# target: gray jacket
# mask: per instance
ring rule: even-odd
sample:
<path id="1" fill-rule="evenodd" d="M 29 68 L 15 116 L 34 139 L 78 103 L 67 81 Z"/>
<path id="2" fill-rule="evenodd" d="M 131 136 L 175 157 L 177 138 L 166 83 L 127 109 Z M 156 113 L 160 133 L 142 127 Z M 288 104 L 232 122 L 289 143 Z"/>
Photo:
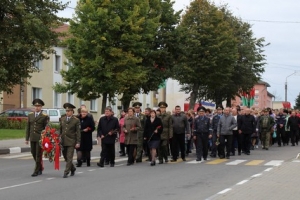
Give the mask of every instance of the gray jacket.
<path id="1" fill-rule="evenodd" d="M 235 119 L 232 115 L 223 115 L 220 119 L 218 124 L 217 133 L 217 134 L 222 135 L 231 135 L 233 134 L 232 130 L 236 127 L 237 127 L 237 123 Z"/>
<path id="2" fill-rule="evenodd" d="M 186 133 L 190 133 L 190 126 L 188 122 L 187 118 L 185 114 L 179 113 L 181 114 L 178 114 L 172 115 L 173 130 L 173 134 L 182 134 L 188 132 Z"/>

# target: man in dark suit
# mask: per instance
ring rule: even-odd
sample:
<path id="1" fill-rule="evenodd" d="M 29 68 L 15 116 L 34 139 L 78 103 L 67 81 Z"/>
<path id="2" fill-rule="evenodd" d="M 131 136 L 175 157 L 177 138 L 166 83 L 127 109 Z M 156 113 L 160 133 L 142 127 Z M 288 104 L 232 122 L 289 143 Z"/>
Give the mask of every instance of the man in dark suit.
<path id="1" fill-rule="evenodd" d="M 40 99 L 34 99 L 32 103 L 35 107 L 35 112 L 32 112 L 28 114 L 28 123 L 26 131 L 26 142 L 24 143 L 28 144 L 30 138 L 31 153 L 35 161 L 35 168 L 33 174 L 30 176 L 34 177 L 42 174 L 42 167 L 41 160 L 42 162 L 41 148 L 39 142 L 41 138 L 41 133 L 45 128 L 47 124 L 49 119 L 48 115 L 44 114 L 41 109 L 43 105 L 44 107 L 44 102 Z"/>
<path id="2" fill-rule="evenodd" d="M 73 157 L 75 148 L 79 148 L 80 146 L 81 135 L 80 130 L 80 123 L 79 119 L 72 115 L 74 114 L 73 109 L 77 107 L 69 103 L 65 103 L 63 106 L 66 110 L 66 116 L 62 117 L 60 121 L 60 132 L 62 141 L 63 151 L 63 155 L 66 162 L 66 167 L 64 173 L 63 178 L 67 178 L 69 173 L 71 172 L 71 176 L 74 176 L 75 174 L 76 169 L 73 163 Z"/>

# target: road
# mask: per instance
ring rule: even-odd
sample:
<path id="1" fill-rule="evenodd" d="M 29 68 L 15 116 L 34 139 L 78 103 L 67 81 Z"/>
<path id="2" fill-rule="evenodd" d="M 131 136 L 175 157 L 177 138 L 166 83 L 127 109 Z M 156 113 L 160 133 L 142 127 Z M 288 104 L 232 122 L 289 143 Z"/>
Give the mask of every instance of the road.
<path id="1" fill-rule="evenodd" d="M 62 178 L 65 163 L 61 160 L 61 170 L 55 171 L 52 164 L 44 160 L 45 168 L 43 175 L 36 177 L 30 177 L 33 167 L 33 163 L 30 154 L 26 153 L 13 155 L 6 155 L 0 156 L 0 194 L 1 200 L 33 200 L 38 199 L 49 200 L 58 199 L 62 200 L 67 199 L 86 199 L 90 200 L 109 199 L 141 199 L 145 200 L 160 199 L 168 200 L 185 199 L 214 199 L 217 194 L 221 194 L 231 187 L 246 182 L 245 180 L 250 180 L 258 175 L 286 162 L 291 162 L 300 151 L 300 146 L 293 147 L 289 146 L 281 147 L 274 146 L 268 151 L 257 149 L 251 152 L 251 155 L 232 156 L 230 159 L 211 159 L 207 161 L 199 163 L 195 162 L 195 154 L 190 154 L 186 162 L 182 162 L 180 158 L 177 163 L 170 163 L 151 167 L 148 162 L 139 163 L 132 166 L 126 166 L 126 158 L 117 158 L 115 168 L 108 167 L 100 168 L 95 165 L 99 158 L 100 146 L 96 146 L 92 154 L 93 158 L 91 167 L 86 167 L 84 163 L 82 168 L 78 168 L 74 177 Z"/>

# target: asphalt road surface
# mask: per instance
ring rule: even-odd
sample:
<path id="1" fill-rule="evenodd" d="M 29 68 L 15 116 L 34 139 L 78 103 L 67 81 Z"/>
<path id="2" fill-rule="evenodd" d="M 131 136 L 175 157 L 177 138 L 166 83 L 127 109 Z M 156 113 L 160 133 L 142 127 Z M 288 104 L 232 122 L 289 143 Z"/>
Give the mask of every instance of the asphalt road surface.
<path id="1" fill-rule="evenodd" d="M 111 200 L 138 199 L 148 200 L 157 199 L 169 200 L 184 199 L 214 199 L 215 195 L 224 192 L 228 188 L 239 183 L 243 183 L 243 180 L 253 177 L 260 173 L 285 162 L 291 162 L 300 151 L 300 146 L 292 147 L 290 146 L 280 147 L 272 146 L 268 151 L 260 149 L 256 149 L 249 155 L 233 156 L 229 159 L 212 159 L 202 162 L 195 162 L 195 153 L 190 154 L 186 162 L 182 162 L 180 158 L 178 162 L 158 165 L 151 167 L 149 163 L 145 161 L 131 166 L 126 166 L 126 157 L 116 158 L 116 164 L 114 168 L 107 166 L 103 168 L 97 167 L 96 163 L 99 159 L 100 146 L 96 146 L 93 151 L 91 167 L 86 167 L 85 162 L 82 167 L 76 169 L 75 177 L 62 178 L 65 165 L 61 157 L 61 170 L 55 171 L 52 163 L 44 160 L 45 170 L 41 176 L 35 177 L 31 177 L 34 165 L 33 161 L 29 153 L 15 154 L 0 156 L 0 199 L 3 200 L 51 200 L 55 199 L 60 200 L 69 199 L 80 200 L 113 199 Z M 76 158 L 74 155 L 74 163 Z"/>

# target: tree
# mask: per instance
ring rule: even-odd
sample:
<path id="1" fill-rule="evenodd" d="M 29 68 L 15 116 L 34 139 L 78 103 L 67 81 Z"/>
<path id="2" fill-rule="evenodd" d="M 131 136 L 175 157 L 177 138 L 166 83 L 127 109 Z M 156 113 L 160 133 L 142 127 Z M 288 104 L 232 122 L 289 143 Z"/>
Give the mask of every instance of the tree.
<path id="1" fill-rule="evenodd" d="M 299 94 L 295 100 L 295 104 L 294 109 L 300 109 L 300 92 Z"/>
<path id="2" fill-rule="evenodd" d="M 172 42 L 160 36 L 169 34 L 176 22 L 173 18 L 168 19 L 171 24 L 166 21 L 162 24 L 162 16 L 169 15 L 171 9 L 167 6 L 172 5 L 169 0 L 165 1 L 155 0 L 150 1 L 144 0 L 113 1 L 105 0 L 94 0 L 88 1 L 82 0 L 77 4 L 75 17 L 70 22 L 70 36 L 65 43 L 67 48 L 66 55 L 72 65 L 68 71 L 62 71 L 62 75 L 65 82 L 61 84 L 56 84 L 54 88 L 56 91 L 76 93 L 78 97 L 87 100 L 103 96 L 102 109 L 102 113 L 106 104 L 106 96 L 112 98 L 117 94 L 122 94 L 121 100 L 125 109 L 128 106 L 134 95 L 142 91 L 146 93 L 159 85 L 164 80 L 166 73 L 162 73 L 162 66 L 158 58 L 163 53 L 167 54 L 165 49 Z M 166 47 L 162 47 L 163 43 Z"/>
<path id="3" fill-rule="evenodd" d="M 217 7 L 206 0 L 194 0 L 191 3 L 186 12 L 182 17 L 182 20 L 177 29 L 180 43 L 178 47 L 179 54 L 175 68 L 174 78 L 178 80 L 184 87 L 186 94 L 191 92 L 190 99 L 190 108 L 194 107 L 195 102 L 199 96 L 205 97 L 204 94 L 206 94 L 210 91 L 223 92 L 218 89 L 222 83 L 229 81 L 230 76 L 233 71 L 233 65 L 237 59 L 237 40 L 234 36 L 234 31 L 228 22 L 224 20 L 224 13 L 217 8 Z"/>
<path id="4" fill-rule="evenodd" d="M 46 0 L 42 1 L 30 0 L 0 0 L 0 42 L 1 46 L 0 51 L 0 91 L 11 93 L 14 86 L 19 84 L 22 85 L 27 84 L 31 73 L 38 70 L 34 67 L 34 62 L 39 60 L 48 59 L 48 54 L 56 53 L 51 48 L 59 43 L 59 37 L 62 34 L 54 31 L 54 29 L 67 21 L 67 19 L 56 16 L 57 12 L 66 8 L 67 4 L 63 4 L 59 1 L 55 0 Z"/>

